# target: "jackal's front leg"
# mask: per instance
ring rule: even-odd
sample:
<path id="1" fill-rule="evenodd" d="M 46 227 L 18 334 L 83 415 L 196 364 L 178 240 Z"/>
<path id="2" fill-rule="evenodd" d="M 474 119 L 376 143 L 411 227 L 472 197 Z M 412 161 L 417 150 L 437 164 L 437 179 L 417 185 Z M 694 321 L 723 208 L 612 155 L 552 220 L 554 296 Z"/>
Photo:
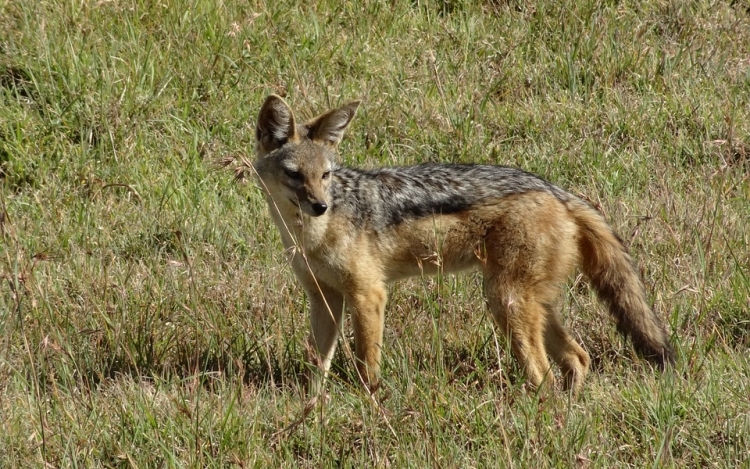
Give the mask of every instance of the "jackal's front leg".
<path id="1" fill-rule="evenodd" d="M 384 323 L 384 311 L 387 298 L 386 287 L 378 282 L 371 286 L 360 288 L 347 296 L 346 301 L 351 312 L 354 331 L 356 363 L 359 374 L 362 380 L 371 392 L 375 391 L 378 385 Z"/>
<path id="2" fill-rule="evenodd" d="M 335 290 L 321 283 L 314 283 L 310 285 L 305 284 L 310 305 L 310 317 L 311 329 L 309 339 L 310 358 L 311 367 L 308 372 L 308 392 L 310 396 L 318 394 L 321 390 L 322 384 L 329 370 L 336 347 L 341 328 L 343 315 L 343 296 Z"/>

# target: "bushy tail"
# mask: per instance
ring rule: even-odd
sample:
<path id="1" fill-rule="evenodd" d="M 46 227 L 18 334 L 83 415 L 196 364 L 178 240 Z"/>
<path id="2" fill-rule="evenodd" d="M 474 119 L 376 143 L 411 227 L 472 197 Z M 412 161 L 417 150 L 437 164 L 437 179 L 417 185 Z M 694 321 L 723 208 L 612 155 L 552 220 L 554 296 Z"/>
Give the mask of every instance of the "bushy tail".
<path id="1" fill-rule="evenodd" d="M 641 279 L 632 264 L 630 257 L 621 242 L 601 215 L 583 201 L 576 200 L 569 203 L 569 208 L 579 228 L 581 236 L 579 242 L 582 270 L 596 290 L 600 299 L 607 305 L 616 322 L 618 330 L 626 336 L 630 336 L 636 350 L 641 355 L 661 368 L 674 363 L 674 354 L 663 324 L 647 303 L 646 296 Z"/>

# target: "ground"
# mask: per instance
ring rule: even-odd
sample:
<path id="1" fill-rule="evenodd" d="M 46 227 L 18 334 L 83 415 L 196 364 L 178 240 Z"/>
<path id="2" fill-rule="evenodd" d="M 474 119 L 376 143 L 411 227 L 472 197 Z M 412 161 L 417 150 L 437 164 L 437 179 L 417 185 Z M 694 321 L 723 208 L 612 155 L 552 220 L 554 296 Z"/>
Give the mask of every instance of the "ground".
<path id="1" fill-rule="evenodd" d="M 747 2 L 611 1 L 358 2 L 324 1 L 309 5 L 290 2 L 85 0 L 20 2 L 0 0 L 0 449 L 5 467 L 353 467 L 743 467 L 750 464 L 750 270 L 750 6 Z M 382 390 L 376 407 L 358 385 L 347 349 L 352 345 L 349 326 L 327 387 L 328 398 L 296 426 L 305 409 L 301 385 L 307 329 L 304 295 L 291 272 L 261 194 L 253 184 L 239 185 L 211 162 L 224 157 L 252 157 L 256 115 L 266 94 L 279 93 L 304 117 L 351 100 L 363 101 L 340 149 L 342 163 L 366 167 L 434 161 L 495 163 L 523 167 L 585 198 L 605 214 L 632 253 L 656 312 L 667 322 L 677 353 L 677 368 L 662 375 L 634 355 L 581 277 L 572 278 L 559 304 L 568 325 L 593 358 L 592 370 L 580 395 L 540 396 L 529 390 L 485 310 L 477 274 L 408 281 L 393 285 L 387 311 Z"/>

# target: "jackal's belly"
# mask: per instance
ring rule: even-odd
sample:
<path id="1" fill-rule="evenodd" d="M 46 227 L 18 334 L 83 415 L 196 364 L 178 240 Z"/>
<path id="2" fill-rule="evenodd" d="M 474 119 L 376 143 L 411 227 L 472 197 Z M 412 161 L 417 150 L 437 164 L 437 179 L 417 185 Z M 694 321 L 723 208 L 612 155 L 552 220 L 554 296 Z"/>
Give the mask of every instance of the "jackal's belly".
<path id="1" fill-rule="evenodd" d="M 447 215 L 434 215 L 405 223 L 393 229 L 386 235 L 381 237 L 381 248 L 387 255 L 388 261 L 385 266 L 385 273 L 388 280 L 423 275 L 435 275 L 439 273 L 449 273 L 473 268 L 481 264 L 483 256 L 483 241 L 486 225 L 479 220 L 473 220 L 470 212 Z"/>

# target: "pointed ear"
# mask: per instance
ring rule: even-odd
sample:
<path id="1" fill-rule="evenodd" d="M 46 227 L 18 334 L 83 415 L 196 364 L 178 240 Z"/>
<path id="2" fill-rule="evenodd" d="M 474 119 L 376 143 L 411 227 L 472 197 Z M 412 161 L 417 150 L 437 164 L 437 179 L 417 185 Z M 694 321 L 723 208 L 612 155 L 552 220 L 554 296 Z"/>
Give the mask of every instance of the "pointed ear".
<path id="1" fill-rule="evenodd" d="M 312 140 L 316 142 L 334 147 L 337 147 L 341 141 L 345 130 L 353 118 L 361 101 L 352 101 L 336 109 L 327 112 L 309 121 L 305 124 L 309 130 L 308 137 Z"/>
<path id="2" fill-rule="evenodd" d="M 274 94 L 268 96 L 263 104 L 259 113 L 256 129 L 256 138 L 258 143 L 264 151 L 269 152 L 284 145 L 287 141 L 296 139 L 296 129 L 294 116 L 292 110 L 282 98 Z"/>

